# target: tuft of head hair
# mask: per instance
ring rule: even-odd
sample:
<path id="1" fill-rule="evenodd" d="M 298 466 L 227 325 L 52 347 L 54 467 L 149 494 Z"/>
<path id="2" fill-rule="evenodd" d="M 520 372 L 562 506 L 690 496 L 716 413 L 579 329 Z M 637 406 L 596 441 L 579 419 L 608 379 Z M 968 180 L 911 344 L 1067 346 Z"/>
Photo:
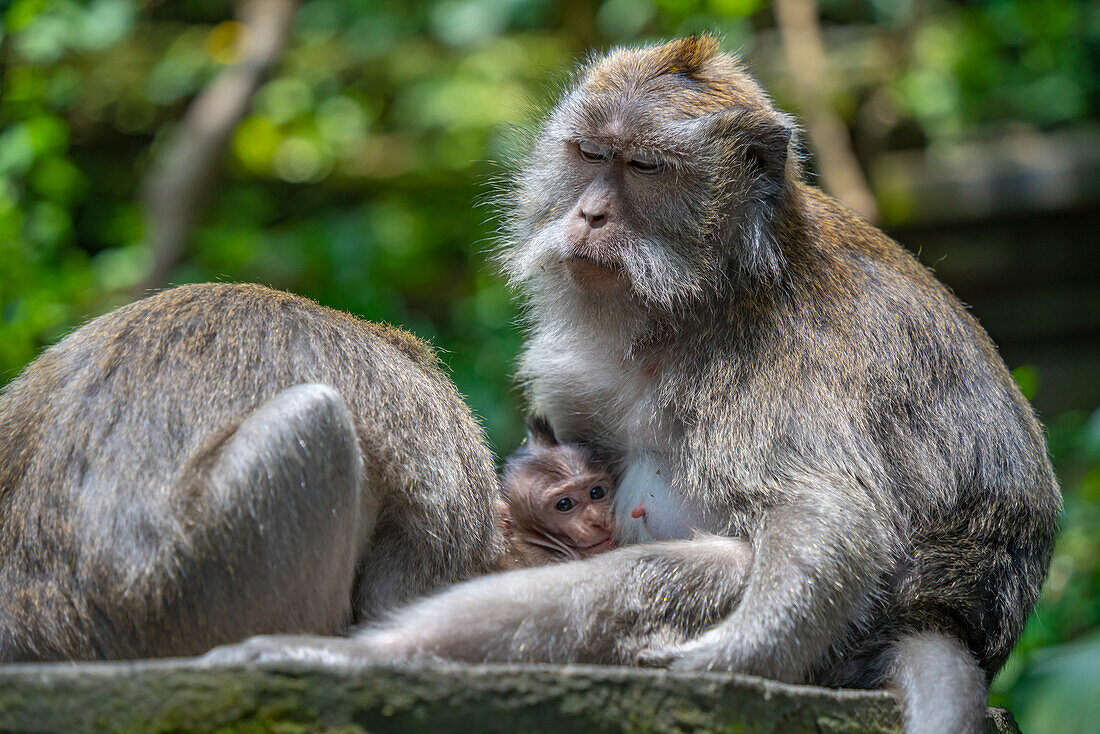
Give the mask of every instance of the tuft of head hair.
<path id="1" fill-rule="evenodd" d="M 734 106 L 750 109 L 772 109 L 770 100 L 761 86 L 755 81 L 735 54 L 721 51 L 718 38 L 710 34 L 697 34 L 656 45 L 616 48 L 603 55 L 595 56 L 586 63 L 575 87 L 586 98 L 592 98 L 598 106 L 616 98 L 622 101 L 652 98 L 662 99 L 683 118 L 694 118 Z"/>
<path id="2" fill-rule="evenodd" d="M 718 53 L 719 47 L 718 39 L 709 33 L 693 34 L 687 37 L 674 40 L 654 48 L 655 63 L 654 68 L 657 74 L 679 74 L 689 77 L 696 77 L 701 71 L 705 63 L 711 59 Z"/>
<path id="3" fill-rule="evenodd" d="M 547 417 L 541 414 L 533 414 L 528 417 L 526 424 L 528 432 L 527 441 L 531 445 L 553 446 L 558 444 L 558 441 L 551 425 Z"/>

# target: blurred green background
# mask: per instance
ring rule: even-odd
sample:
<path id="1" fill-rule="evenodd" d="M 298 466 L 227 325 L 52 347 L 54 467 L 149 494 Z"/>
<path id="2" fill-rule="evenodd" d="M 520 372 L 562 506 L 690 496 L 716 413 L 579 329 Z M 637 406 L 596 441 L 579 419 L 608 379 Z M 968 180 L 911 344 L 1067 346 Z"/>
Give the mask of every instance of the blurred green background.
<path id="1" fill-rule="evenodd" d="M 1065 0 L 779 0 L 517 0 L 361 1 L 351 0 L 0 1 L 0 385 L 75 326 L 156 286 L 200 280 L 252 280 L 310 296 L 327 305 L 405 326 L 436 344 L 501 455 L 520 440 L 520 396 L 509 378 L 520 343 L 512 300 L 488 260 L 494 234 L 493 183 L 521 137 L 588 50 L 706 29 L 717 31 L 807 129 L 811 168 L 819 183 L 875 218 L 973 306 L 1046 423 L 1066 498 L 1064 527 L 1041 605 L 1009 663 L 993 685 L 992 702 L 1012 708 L 1025 732 L 1100 732 L 1100 295 L 1100 259 L 1094 215 L 1100 196 L 1100 4 Z M 296 12 L 289 34 L 278 34 L 279 18 Z"/>

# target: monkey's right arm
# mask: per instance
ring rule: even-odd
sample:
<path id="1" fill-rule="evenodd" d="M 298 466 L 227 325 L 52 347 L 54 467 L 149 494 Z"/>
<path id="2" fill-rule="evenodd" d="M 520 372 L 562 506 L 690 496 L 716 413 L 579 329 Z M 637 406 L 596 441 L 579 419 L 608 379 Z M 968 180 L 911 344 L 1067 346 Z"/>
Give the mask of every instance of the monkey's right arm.
<path id="1" fill-rule="evenodd" d="M 203 658 L 200 664 L 221 665 L 310 660 L 356 663 L 419 659 L 442 659 L 471 662 L 564 662 L 632 664 L 641 649 L 673 645 L 687 641 L 730 614 L 739 599 L 752 562 L 752 548 L 745 540 L 703 535 L 695 539 L 621 548 L 589 559 L 491 575 L 467 582 L 393 612 L 384 622 L 363 629 L 350 640 L 284 636 L 256 637 L 242 644 L 219 648 Z"/>
<path id="2" fill-rule="evenodd" d="M 795 683 L 807 681 L 814 666 L 827 657 L 833 643 L 844 636 L 847 626 L 866 618 L 891 559 L 892 539 L 867 489 L 840 469 L 792 480 L 788 488 L 793 499 L 764 511 L 753 537 L 754 563 L 740 603 L 727 619 L 692 641 L 663 650 L 644 651 L 638 659 L 642 664 L 693 670 L 717 670 L 747 673 Z"/>

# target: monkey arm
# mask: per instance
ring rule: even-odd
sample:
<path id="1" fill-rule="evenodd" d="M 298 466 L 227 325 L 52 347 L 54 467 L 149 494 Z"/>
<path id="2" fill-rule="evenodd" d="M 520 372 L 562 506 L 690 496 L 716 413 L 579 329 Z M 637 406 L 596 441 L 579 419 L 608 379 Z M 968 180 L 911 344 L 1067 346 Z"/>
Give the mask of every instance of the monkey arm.
<path id="1" fill-rule="evenodd" d="M 827 656 L 832 645 L 844 636 L 846 627 L 864 617 L 878 594 L 876 588 L 889 561 L 890 537 L 869 496 L 854 483 L 849 484 L 823 478 L 822 483 L 798 487 L 800 499 L 774 507 L 764 513 L 753 540 L 755 559 L 740 605 L 717 626 L 691 642 L 665 650 L 643 651 L 639 657 L 640 664 L 698 670 L 730 670 L 792 682 L 806 682 L 813 668 Z"/>

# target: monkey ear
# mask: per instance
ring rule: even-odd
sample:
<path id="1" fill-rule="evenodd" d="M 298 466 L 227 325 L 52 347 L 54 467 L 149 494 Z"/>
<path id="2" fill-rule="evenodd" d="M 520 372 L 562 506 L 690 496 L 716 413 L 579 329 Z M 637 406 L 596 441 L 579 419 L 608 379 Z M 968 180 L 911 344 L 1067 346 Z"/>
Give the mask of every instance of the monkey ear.
<path id="1" fill-rule="evenodd" d="M 514 521 L 510 504 L 504 498 L 499 498 L 493 503 L 499 519 L 499 526 L 501 530 L 506 532 L 514 525 Z"/>
<path id="2" fill-rule="evenodd" d="M 533 414 L 527 418 L 528 442 L 533 445 L 553 446 L 558 445 L 558 441 L 548 420 L 544 415 L 538 414 Z"/>
<path id="3" fill-rule="evenodd" d="M 744 140 L 748 154 L 758 165 L 767 178 L 775 183 L 776 188 L 772 195 L 778 194 L 786 184 L 792 144 L 796 141 L 796 125 L 785 115 L 776 113 L 772 115 L 759 115 L 745 120 L 744 128 Z"/>
<path id="4" fill-rule="evenodd" d="M 731 107 L 708 116 L 709 131 L 713 139 L 725 141 L 729 145 L 718 152 L 722 159 L 734 155 L 741 159 L 747 159 L 757 167 L 762 183 L 770 189 L 764 193 L 774 195 L 780 193 L 786 181 L 788 173 L 788 163 L 797 163 L 796 159 L 792 160 L 791 152 L 797 145 L 797 127 L 791 117 L 777 111 L 750 109 L 742 107 Z"/>
<path id="5" fill-rule="evenodd" d="M 700 132 L 710 144 L 715 170 L 723 172 L 720 179 L 740 183 L 742 190 L 729 192 L 740 202 L 735 222 L 740 251 L 736 254 L 736 263 L 742 272 L 752 278 L 774 282 L 778 280 L 786 263 L 782 248 L 774 236 L 773 220 L 781 206 L 790 181 L 800 176 L 797 156 L 793 154 L 797 147 L 797 127 L 791 118 L 775 110 L 730 107 L 699 119 Z"/>

